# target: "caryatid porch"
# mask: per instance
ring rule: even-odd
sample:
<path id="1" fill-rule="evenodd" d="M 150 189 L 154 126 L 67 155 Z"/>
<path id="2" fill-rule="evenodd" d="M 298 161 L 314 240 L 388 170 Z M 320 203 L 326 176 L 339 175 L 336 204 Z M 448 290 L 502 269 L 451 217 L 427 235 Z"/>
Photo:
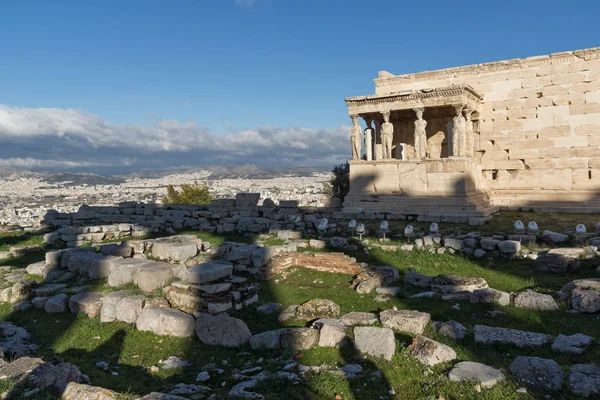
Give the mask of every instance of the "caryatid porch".
<path id="1" fill-rule="evenodd" d="M 401 92 L 389 94 L 352 97 L 346 99 L 353 126 L 351 131 L 350 192 L 344 203 L 345 210 L 384 212 L 403 214 L 419 214 L 424 220 L 464 220 L 473 217 L 485 217 L 494 210 L 486 200 L 487 196 L 480 189 L 481 170 L 478 159 L 478 112 L 482 97 L 469 86 Z M 367 127 L 364 131 L 358 124 L 359 117 L 365 120 Z M 364 160 L 360 148 L 364 146 Z"/>

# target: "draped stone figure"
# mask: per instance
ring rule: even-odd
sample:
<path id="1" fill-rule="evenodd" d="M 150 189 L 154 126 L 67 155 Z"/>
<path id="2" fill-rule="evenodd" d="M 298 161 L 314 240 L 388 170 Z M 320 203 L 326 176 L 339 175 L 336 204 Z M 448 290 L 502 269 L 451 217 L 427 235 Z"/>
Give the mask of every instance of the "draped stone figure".
<path id="1" fill-rule="evenodd" d="M 473 157 L 474 155 L 475 142 L 474 131 L 474 125 L 471 119 L 471 114 L 475 111 L 470 108 L 464 108 L 463 112 L 466 122 L 465 132 L 466 140 L 466 150 L 465 155 L 469 157 Z"/>
<path id="2" fill-rule="evenodd" d="M 373 160 L 373 130 L 371 127 L 371 119 L 365 118 L 364 119 L 367 127 L 364 131 L 364 146 L 366 158 L 366 160 L 370 161 Z"/>
<path id="3" fill-rule="evenodd" d="M 383 112 L 382 114 L 385 122 L 381 125 L 381 138 L 383 151 L 383 159 L 392 159 L 392 146 L 394 130 L 393 124 L 389 122 L 390 112 Z"/>
<path id="4" fill-rule="evenodd" d="M 423 118 L 424 108 L 415 108 L 414 110 L 417 116 L 417 121 L 416 119 L 414 123 L 415 127 L 414 135 L 415 149 L 415 157 L 421 159 L 426 157 L 427 145 L 426 129 L 427 123 Z"/>
<path id="5" fill-rule="evenodd" d="M 358 124 L 358 115 L 352 115 L 351 117 L 353 124 L 351 131 L 351 135 L 352 159 L 355 160 L 360 160 L 361 156 L 361 142 L 362 128 Z"/>
<path id="6" fill-rule="evenodd" d="M 464 157 L 466 154 L 466 123 L 465 119 L 462 114 L 463 105 L 456 105 L 455 108 L 456 115 L 453 120 L 452 133 L 452 156 Z"/>

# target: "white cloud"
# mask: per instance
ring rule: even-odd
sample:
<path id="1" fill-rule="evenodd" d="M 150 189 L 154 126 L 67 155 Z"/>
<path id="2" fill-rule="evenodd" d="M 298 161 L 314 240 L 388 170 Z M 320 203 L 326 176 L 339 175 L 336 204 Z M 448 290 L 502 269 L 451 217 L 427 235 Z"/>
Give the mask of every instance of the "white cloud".
<path id="1" fill-rule="evenodd" d="M 28 169 L 47 168 L 71 169 L 75 168 L 96 167 L 100 166 L 105 167 L 110 165 L 83 161 L 46 160 L 31 158 L 7 158 L 5 159 L 0 159 L 0 167 L 12 167 Z"/>
<path id="2" fill-rule="evenodd" d="M 22 167 L 84 168 L 98 166 L 131 167 L 128 169 L 162 169 L 180 165 L 241 164 L 250 163 L 265 166 L 319 166 L 342 162 L 349 156 L 349 128 L 344 126 L 332 129 L 282 128 L 271 126 L 220 134 L 209 131 L 189 121 L 163 120 L 151 126 L 135 125 L 120 126 L 111 124 L 94 115 L 82 110 L 53 108 L 25 108 L 0 105 L 0 140 L 6 145 L 0 146 L 0 165 Z"/>

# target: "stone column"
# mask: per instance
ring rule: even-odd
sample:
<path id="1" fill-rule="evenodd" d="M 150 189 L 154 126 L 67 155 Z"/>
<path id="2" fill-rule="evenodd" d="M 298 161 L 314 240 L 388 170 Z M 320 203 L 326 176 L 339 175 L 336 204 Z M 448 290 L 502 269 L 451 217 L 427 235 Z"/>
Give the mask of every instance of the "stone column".
<path id="1" fill-rule="evenodd" d="M 475 144 L 474 137 L 474 130 L 473 121 L 471 120 L 471 116 L 474 110 L 470 108 L 464 108 L 463 112 L 466 122 L 465 132 L 466 142 L 466 151 L 465 155 L 469 157 L 473 157 L 474 155 Z"/>
<path id="2" fill-rule="evenodd" d="M 352 160 L 361 160 L 361 142 L 362 130 L 358 123 L 358 115 L 351 115 L 353 126 L 351 129 L 351 133 L 350 138 L 352 154 Z"/>
<path id="3" fill-rule="evenodd" d="M 415 157 L 418 159 L 422 159 L 426 157 L 426 151 L 427 143 L 426 130 L 427 122 L 423 118 L 424 108 L 416 108 L 412 110 L 414 110 L 416 114 L 417 118 L 414 123 L 415 127 L 414 133 L 415 153 Z"/>
<path id="4" fill-rule="evenodd" d="M 457 157 L 464 157 L 466 148 L 465 132 L 466 128 L 466 123 L 465 119 L 462 114 L 462 111 L 464 107 L 463 105 L 455 105 L 455 115 L 457 115 L 453 118 L 452 133 L 452 156 Z"/>
<path id="5" fill-rule="evenodd" d="M 381 144 L 381 122 L 379 119 L 375 119 L 374 121 L 373 119 L 374 129 L 373 145 L 374 149 L 374 160 L 378 160 L 382 159 Z"/>
<path id="6" fill-rule="evenodd" d="M 373 130 L 371 125 L 372 119 L 367 117 L 363 117 L 366 125 L 366 129 L 364 131 L 364 145 L 366 160 L 370 161 L 373 160 Z"/>

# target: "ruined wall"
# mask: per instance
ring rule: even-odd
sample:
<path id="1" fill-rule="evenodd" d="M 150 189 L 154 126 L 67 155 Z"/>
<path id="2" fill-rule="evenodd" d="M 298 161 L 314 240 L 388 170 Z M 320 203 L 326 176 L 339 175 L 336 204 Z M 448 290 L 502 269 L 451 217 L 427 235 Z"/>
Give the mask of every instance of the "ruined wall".
<path id="1" fill-rule="evenodd" d="M 489 193 L 494 204 L 511 209 L 527 206 L 540 210 L 554 210 L 589 211 L 600 208 L 600 48 L 590 49 L 526 58 L 396 76 L 383 72 L 375 82 L 377 95 L 406 90 L 414 90 L 455 85 L 470 85 L 484 97 L 478 118 L 480 149 L 478 153 L 483 172 L 482 185 Z"/>

